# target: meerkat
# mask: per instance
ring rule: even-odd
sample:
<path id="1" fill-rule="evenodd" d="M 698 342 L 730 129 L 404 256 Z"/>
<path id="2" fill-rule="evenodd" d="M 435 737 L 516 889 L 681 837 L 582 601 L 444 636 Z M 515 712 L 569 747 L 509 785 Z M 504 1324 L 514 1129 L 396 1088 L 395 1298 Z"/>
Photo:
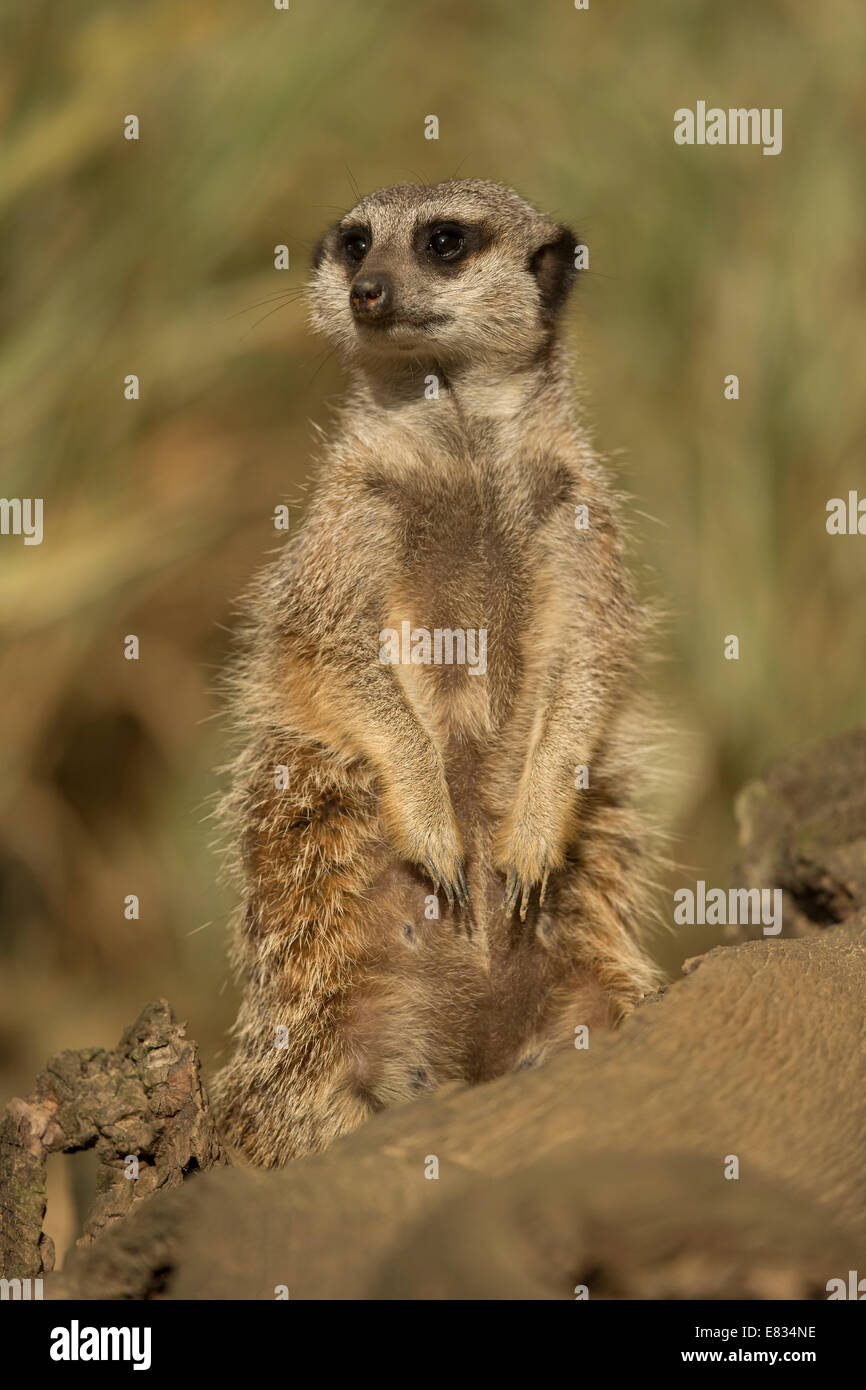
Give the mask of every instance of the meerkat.
<path id="1" fill-rule="evenodd" d="M 233 705 L 244 739 L 227 808 L 244 890 L 232 955 L 244 988 L 233 1055 L 216 1080 L 215 1096 L 223 1134 L 239 1156 L 274 1166 L 325 1146 L 378 1112 L 448 1082 L 479 1083 L 537 1062 L 553 1045 L 574 1043 L 577 1030 L 614 1026 L 660 979 L 640 940 L 647 913 L 649 838 L 634 795 L 642 753 L 631 716 L 636 664 L 648 623 L 626 573 L 616 497 L 575 416 L 560 317 L 576 274 L 577 239 L 503 185 L 459 179 L 434 186 L 394 186 L 367 196 L 323 237 L 314 253 L 309 295 L 312 327 L 337 345 L 349 382 L 303 529 L 251 587 Z"/>

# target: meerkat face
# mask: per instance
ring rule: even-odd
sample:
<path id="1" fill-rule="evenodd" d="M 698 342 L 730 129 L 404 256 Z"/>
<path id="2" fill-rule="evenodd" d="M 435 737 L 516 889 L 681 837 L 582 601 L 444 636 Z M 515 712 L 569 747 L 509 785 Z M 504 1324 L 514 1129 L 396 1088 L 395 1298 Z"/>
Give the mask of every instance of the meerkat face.
<path id="1" fill-rule="evenodd" d="M 428 187 L 408 185 L 385 188 L 364 199 L 322 238 L 315 252 L 311 296 L 313 328 L 330 338 L 344 354 L 356 360 L 371 357 L 419 357 L 453 364 L 483 362 L 499 355 L 531 360 L 549 341 L 575 275 L 575 236 L 566 228 L 549 221 L 507 187 L 486 182 L 461 180 Z"/>

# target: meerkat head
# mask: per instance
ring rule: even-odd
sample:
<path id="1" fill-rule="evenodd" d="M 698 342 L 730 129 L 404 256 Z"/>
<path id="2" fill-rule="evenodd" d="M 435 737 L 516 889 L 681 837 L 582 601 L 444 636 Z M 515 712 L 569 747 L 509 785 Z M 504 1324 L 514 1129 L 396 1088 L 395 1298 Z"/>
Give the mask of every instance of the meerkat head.
<path id="1" fill-rule="evenodd" d="M 366 197 L 323 236 L 315 251 L 311 295 L 313 328 L 330 338 L 344 355 L 361 362 L 368 358 L 436 359 L 454 368 L 503 356 L 531 361 L 550 341 L 575 276 L 575 235 L 565 227 L 549 221 L 509 188 L 484 181 L 456 180 L 433 186 L 404 185 L 387 188 Z"/>

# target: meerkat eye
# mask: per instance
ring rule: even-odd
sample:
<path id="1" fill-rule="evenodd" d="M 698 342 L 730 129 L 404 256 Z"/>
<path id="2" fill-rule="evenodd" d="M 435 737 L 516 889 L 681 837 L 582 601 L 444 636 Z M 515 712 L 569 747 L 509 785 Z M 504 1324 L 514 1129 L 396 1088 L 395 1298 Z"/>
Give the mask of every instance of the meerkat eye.
<path id="1" fill-rule="evenodd" d="M 461 229 L 457 226 L 447 224 L 435 228 L 432 233 L 428 242 L 428 248 L 437 258 L 447 261 L 453 261 L 461 255 L 465 247 L 465 238 Z"/>
<path id="2" fill-rule="evenodd" d="M 363 233 L 355 231 L 345 234 L 342 240 L 342 248 L 348 259 L 355 263 L 361 263 L 369 250 L 369 238 Z"/>

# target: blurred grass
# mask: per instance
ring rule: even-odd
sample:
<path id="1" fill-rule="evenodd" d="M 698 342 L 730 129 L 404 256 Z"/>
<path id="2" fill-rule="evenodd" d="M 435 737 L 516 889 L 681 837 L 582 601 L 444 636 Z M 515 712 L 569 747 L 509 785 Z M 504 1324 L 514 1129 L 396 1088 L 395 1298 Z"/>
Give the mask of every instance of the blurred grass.
<path id="1" fill-rule="evenodd" d="M 731 796 L 777 754 L 863 719 L 863 596 L 866 542 L 825 535 L 824 502 L 864 483 L 864 54 L 866 11 L 851 0 L 636 4 L 577 12 L 567 4 L 293 2 L 288 14 L 234 0 L 187 8 L 164 0 L 6 1 L 0 26 L 0 449 L 4 495 L 45 497 L 45 544 L 2 540 L 0 688 L 0 1090 L 20 1089 L 56 1047 L 113 1042 L 146 998 L 168 994 L 211 1059 L 235 1010 L 224 961 L 228 898 L 218 883 L 206 811 L 226 745 L 212 686 L 227 653 L 232 600 L 275 541 L 270 519 L 275 503 L 304 496 L 314 419 L 324 424 L 340 377 L 307 332 L 300 302 L 268 315 L 251 305 L 305 277 L 307 248 L 361 187 L 460 174 L 501 179 L 574 225 L 590 243 L 593 261 L 570 323 L 600 445 L 634 501 L 635 564 L 642 583 L 670 612 L 653 680 L 676 732 L 668 804 L 683 883 L 697 875 L 724 884 L 735 849 Z M 784 152 L 774 159 L 754 148 L 682 149 L 672 142 L 674 108 L 696 103 L 784 108 Z M 668 964 L 709 944 L 710 932 L 664 946 Z M 293 257 L 288 276 L 272 269 L 272 246 L 285 240 Z M 725 633 L 741 636 L 740 663 L 722 661 Z M 123 636 L 140 635 L 141 662 L 122 661 Z M 122 898 L 141 895 L 141 922 L 124 921 Z M 741 400 L 723 400 L 723 377 L 740 375 Z M 126 114 L 141 118 L 139 143 L 121 138 Z M 141 401 L 124 401 L 123 378 L 140 375 Z M 440 116 L 440 141 L 423 140 L 426 114 Z"/>

